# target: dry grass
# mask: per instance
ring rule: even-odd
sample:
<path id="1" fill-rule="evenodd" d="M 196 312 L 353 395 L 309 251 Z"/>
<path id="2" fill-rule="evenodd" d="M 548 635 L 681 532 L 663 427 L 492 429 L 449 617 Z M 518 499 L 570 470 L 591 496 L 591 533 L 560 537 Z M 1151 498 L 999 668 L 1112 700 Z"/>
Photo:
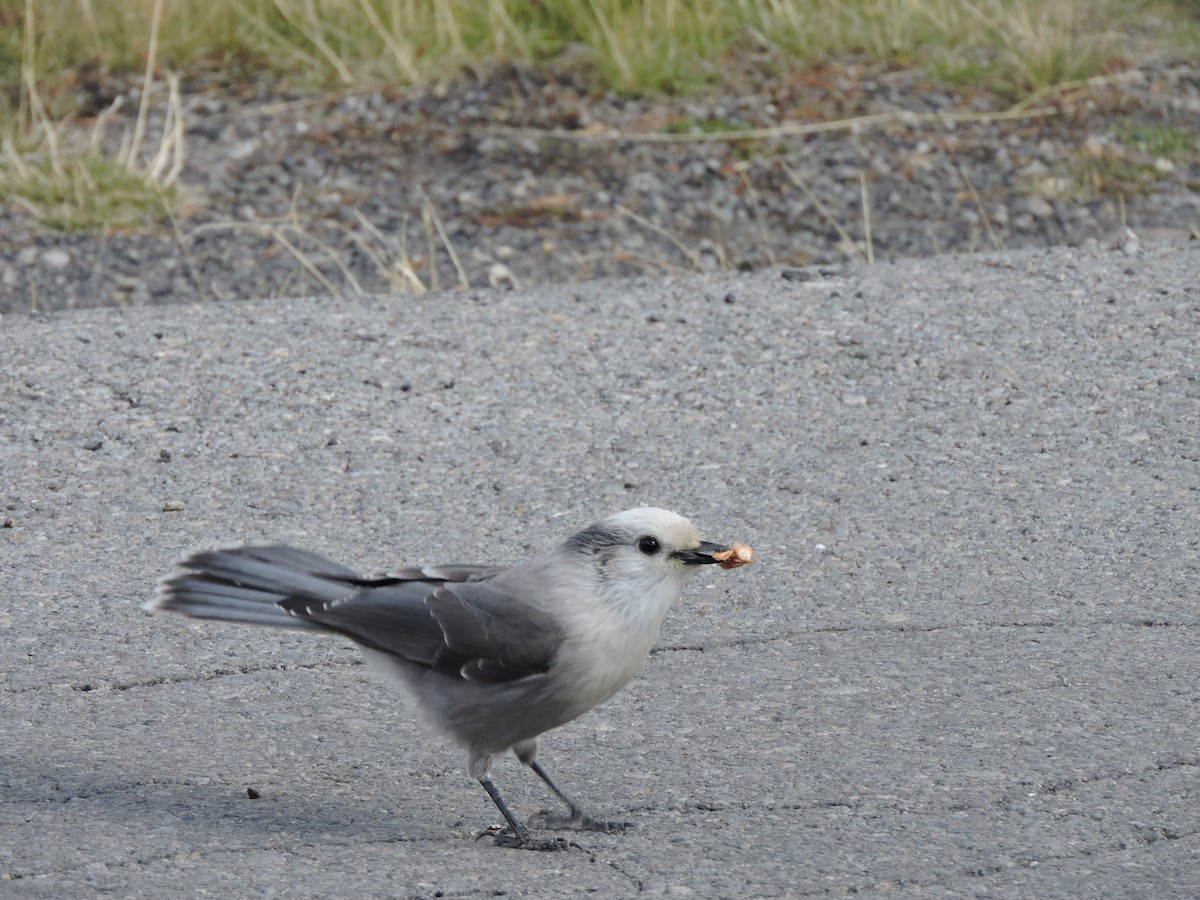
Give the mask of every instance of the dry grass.
<path id="1" fill-rule="evenodd" d="M 388 236 L 359 211 L 355 211 L 356 227 L 343 229 L 335 236 L 342 247 L 349 243 L 370 262 L 376 273 L 393 293 L 423 293 L 451 287 L 468 290 L 471 285 L 465 269 L 434 205 L 426 198 L 421 209 L 421 222 L 424 240 L 424 253 L 412 253 L 409 248 L 407 219 L 396 235 Z M 180 243 L 186 249 L 192 239 L 206 232 L 221 231 L 255 235 L 278 245 L 296 261 L 299 273 L 319 284 L 322 290 L 334 296 L 365 294 L 363 286 L 352 270 L 347 253 L 316 233 L 296 212 L 294 202 L 292 212 L 282 220 L 230 221 L 205 224 L 180 237 Z M 438 258 L 444 254 L 456 274 L 452 285 L 442 283 Z M 285 295 L 292 286 L 284 283 L 280 288 L 280 295 Z"/>
<path id="2" fill-rule="evenodd" d="M 89 129 L 81 130 L 51 116 L 42 97 L 33 61 L 36 55 L 32 29 L 26 31 L 20 110 L 7 122 L 0 137 L 0 198 L 24 208 L 41 221 L 62 230 L 130 226 L 171 213 L 175 199 L 175 185 L 184 165 L 184 129 L 178 77 L 169 76 L 157 147 L 147 148 L 147 126 L 157 89 L 153 76 L 157 31 L 164 0 L 155 1 L 139 109 L 131 130 L 125 130 L 115 151 L 108 146 L 108 129 L 122 102 L 120 98 L 100 114 Z M 25 0 L 26 21 L 34 21 L 33 0 Z"/>
<path id="3" fill-rule="evenodd" d="M 157 54 L 164 67 L 185 71 L 202 64 L 236 70 L 263 68 L 321 83 L 409 82 L 452 75 L 466 66 L 503 60 L 533 62 L 555 59 L 589 70 L 598 83 L 633 92 L 685 89 L 702 84 L 750 57 L 778 67 L 823 56 L 851 53 L 904 64 L 924 64 L 944 76 L 990 82 L 1016 93 L 1091 74 L 1114 54 L 1128 53 L 1134 39 L 1165 46 L 1180 32 L 1175 20 L 1187 18 L 1166 0 L 1156 7 L 1140 0 L 663 0 L 635 3 L 621 0 L 292 0 L 171 0 L 161 24 Z M 0 79 L 12 80 L 21 66 L 31 62 L 40 81 L 51 82 L 85 64 L 111 69 L 142 68 L 151 41 L 153 0 L 38 0 L 35 55 L 27 58 L 27 16 L 0 11 Z"/>
<path id="4" fill-rule="evenodd" d="M 1115 58 L 1170 50 L 1183 34 L 1195 50 L 1198 31 L 1184 5 L 1142 0 L 642 0 L 128 0 L 26 0 L 22 8 L 10 2 L 0 12 L 0 199 L 23 207 L 42 221 L 64 228 L 120 227 L 176 210 L 175 186 L 184 151 L 177 79 L 161 73 L 207 71 L 239 76 L 265 70 L 317 86 L 446 80 L 466 68 L 504 61 L 545 62 L 575 70 L 598 87 L 634 93 L 694 90 L 732 70 L 766 67 L 781 70 L 823 57 L 850 54 L 928 69 L 936 77 L 980 84 L 1014 97 L 1030 97 L 1058 82 L 1087 77 Z M 138 119 L 116 148 L 109 132 L 116 106 L 101 113 L 87 130 L 70 126 L 81 82 L 96 72 L 144 71 Z M 422 220 L 426 243 L 450 247 L 428 209 Z M 365 229 L 360 238 L 377 254 L 390 255 L 378 236 Z M 155 141 L 147 141 L 154 102 L 161 103 Z"/>

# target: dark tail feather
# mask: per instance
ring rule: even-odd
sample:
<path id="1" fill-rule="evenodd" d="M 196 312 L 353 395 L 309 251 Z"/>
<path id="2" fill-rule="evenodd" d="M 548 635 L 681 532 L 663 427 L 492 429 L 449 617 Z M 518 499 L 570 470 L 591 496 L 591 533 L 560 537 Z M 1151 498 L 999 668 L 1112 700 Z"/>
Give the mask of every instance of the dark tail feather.
<path id="1" fill-rule="evenodd" d="M 353 593 L 355 587 L 347 582 L 358 577 L 355 572 L 310 552 L 280 545 L 268 546 L 247 546 L 198 552 L 179 563 L 190 571 L 165 578 L 159 584 L 158 596 L 142 605 L 148 611 L 167 610 L 195 618 L 311 630 L 323 630 L 318 624 L 294 616 L 279 605 L 281 601 L 294 598 L 323 602 Z"/>

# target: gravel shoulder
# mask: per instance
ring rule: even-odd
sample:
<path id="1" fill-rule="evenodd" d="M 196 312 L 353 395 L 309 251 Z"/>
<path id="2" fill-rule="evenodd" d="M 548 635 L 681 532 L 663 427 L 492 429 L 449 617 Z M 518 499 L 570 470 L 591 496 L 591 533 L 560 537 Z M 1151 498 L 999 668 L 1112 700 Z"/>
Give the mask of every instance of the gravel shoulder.
<path id="1" fill-rule="evenodd" d="M 726 96 L 703 99 L 632 100 L 588 93 L 571 77 L 509 69 L 433 91 L 363 92 L 296 98 L 265 84 L 227 84 L 199 78 L 185 85 L 186 159 L 181 182 L 189 200 L 179 219 L 125 232 L 63 234 L 42 229 L 15 207 L 0 211 L 0 312 L 306 295 L 405 292 L 461 286 L 511 288 L 606 278 L 902 258 L 950 252 L 1124 243 L 1127 226 L 1142 240 L 1185 237 L 1200 228 L 1200 148 L 1194 134 L 1200 111 L 1200 70 L 1187 63 L 1130 69 L 1036 99 L 1007 119 L 995 98 L 929 85 L 912 73 L 833 63 L 787 78 L 732 83 Z M 731 130 L 760 130 L 745 141 L 681 140 Z M 115 142 L 138 106 L 133 96 L 108 132 Z M 147 139 L 152 146 L 163 119 L 159 103 Z M 854 124 L 805 133 L 812 126 L 836 121 Z"/>
<path id="2" fill-rule="evenodd" d="M 37 897 L 152 896 L 560 897 L 567 894 L 706 896 L 1196 897 L 1200 890 L 1198 518 L 1200 244 L 1181 242 L 1127 252 L 1093 248 L 966 255 L 868 266 L 698 275 L 417 297 L 323 297 L 7 316 L 0 331 L 1 627 L 9 663 L 0 674 L 0 841 L 5 895 Z M 476 834 L 499 818 L 453 748 L 428 737 L 342 641 L 153 617 L 138 607 L 183 551 L 217 543 L 276 539 L 319 549 L 364 571 L 435 560 L 506 561 L 534 552 L 601 514 L 647 502 L 680 509 L 716 538 L 754 544 L 760 561 L 734 573 L 706 573 L 672 614 L 646 670 L 609 704 L 546 738 L 541 758 L 582 803 L 637 827 L 626 835 L 579 834 L 570 853 L 534 854 L 497 848 Z M 510 759 L 494 775 L 520 815 L 534 815 L 552 800 Z"/>

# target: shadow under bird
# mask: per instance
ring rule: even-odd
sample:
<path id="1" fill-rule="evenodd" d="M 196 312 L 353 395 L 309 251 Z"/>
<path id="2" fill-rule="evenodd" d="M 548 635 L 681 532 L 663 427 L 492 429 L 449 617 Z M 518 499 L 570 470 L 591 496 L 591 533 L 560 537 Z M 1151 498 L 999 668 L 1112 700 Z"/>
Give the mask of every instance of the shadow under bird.
<path id="1" fill-rule="evenodd" d="M 746 545 L 725 546 L 703 541 L 690 520 L 664 509 L 639 508 L 612 515 L 574 534 L 552 551 L 513 567 L 447 565 L 406 568 L 377 578 L 365 578 L 316 554 L 287 546 L 247 546 L 198 552 L 180 562 L 187 571 L 162 580 L 157 597 L 143 605 L 147 610 L 165 610 L 196 618 L 341 634 L 358 644 L 370 668 L 408 692 L 431 727 L 466 747 L 469 774 L 481 783 L 512 830 L 497 837 L 499 844 L 552 851 L 569 845 L 562 838 L 538 839 L 514 816 L 489 776 L 494 758 L 510 749 L 566 804 L 574 827 L 605 831 L 622 831 L 626 825 L 592 818 L 558 788 L 536 758 L 538 736 L 577 717 L 610 698 L 643 667 L 667 611 L 678 598 L 690 574 L 711 563 L 730 569 L 753 561 L 753 551 Z"/>

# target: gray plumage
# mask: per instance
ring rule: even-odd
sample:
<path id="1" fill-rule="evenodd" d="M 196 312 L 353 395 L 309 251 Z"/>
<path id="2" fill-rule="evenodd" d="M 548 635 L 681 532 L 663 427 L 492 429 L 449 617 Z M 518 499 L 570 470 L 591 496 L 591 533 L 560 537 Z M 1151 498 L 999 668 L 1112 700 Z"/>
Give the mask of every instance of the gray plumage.
<path id="1" fill-rule="evenodd" d="M 359 645 L 370 668 L 402 688 L 433 727 L 468 749 L 468 771 L 485 786 L 514 831 L 509 843 L 537 849 L 559 849 L 565 842 L 536 840 L 514 818 L 488 777 L 494 757 L 511 749 L 568 805 L 574 824 L 607 829 L 617 826 L 589 818 L 555 786 L 536 760 L 537 736 L 574 718 L 612 696 L 641 669 L 665 615 L 697 564 L 717 562 L 711 554 L 727 548 L 703 542 L 691 522 L 666 510 L 645 508 L 619 513 L 578 532 L 553 551 L 515 567 L 439 566 L 409 568 L 368 579 L 315 553 L 284 546 L 248 546 L 199 552 L 181 561 L 186 572 L 162 580 L 158 597 L 144 606 L 197 618 L 342 634 Z"/>

